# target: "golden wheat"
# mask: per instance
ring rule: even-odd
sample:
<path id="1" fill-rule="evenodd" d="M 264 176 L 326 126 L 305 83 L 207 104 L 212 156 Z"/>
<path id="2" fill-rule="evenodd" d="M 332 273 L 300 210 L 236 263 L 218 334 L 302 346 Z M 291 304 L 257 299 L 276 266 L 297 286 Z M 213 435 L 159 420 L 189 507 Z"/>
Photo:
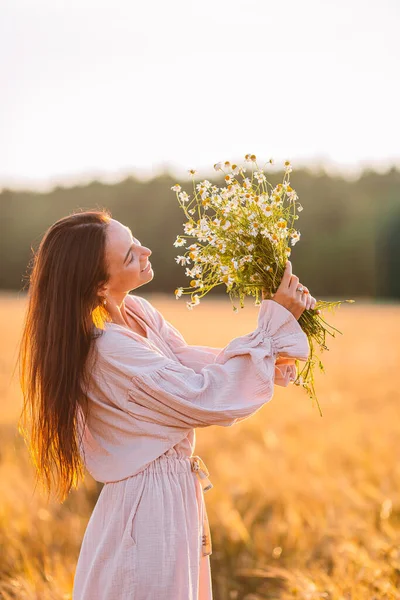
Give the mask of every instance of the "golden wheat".
<path id="1" fill-rule="evenodd" d="M 315 383 L 323 414 L 322 418 L 300 387 L 276 388 L 274 398 L 255 416 L 230 428 L 211 427 L 197 431 L 197 453 L 206 461 L 214 487 L 205 497 L 213 536 L 212 573 L 215 600 L 299 599 L 358 600 L 389 600 L 400 599 L 400 470 L 398 452 L 400 436 L 398 366 L 400 362 L 400 306 L 359 303 L 339 308 L 331 321 L 344 334 L 331 341 L 332 353 L 324 354 L 325 375 L 317 373 Z M 65 504 L 46 503 L 38 491 L 32 496 L 34 478 L 27 451 L 15 428 L 22 404 L 17 372 L 11 381 L 26 300 L 11 293 L 0 298 L 0 387 L 1 393 L 0 446 L 0 598 L 7 600 L 65 600 L 71 598 L 74 572 L 82 538 L 100 488 L 89 475 L 78 491 L 72 491 Z M 250 331 L 256 326 L 257 310 L 250 299 L 238 314 L 232 313 L 228 299 L 205 299 L 195 314 L 166 295 L 147 296 L 191 343 L 223 346 L 232 338 Z"/>

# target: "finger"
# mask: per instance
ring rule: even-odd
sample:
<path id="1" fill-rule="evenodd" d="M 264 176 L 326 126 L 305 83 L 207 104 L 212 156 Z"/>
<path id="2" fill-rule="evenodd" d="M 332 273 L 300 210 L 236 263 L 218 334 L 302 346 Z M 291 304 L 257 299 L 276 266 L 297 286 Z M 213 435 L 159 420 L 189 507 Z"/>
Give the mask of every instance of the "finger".
<path id="1" fill-rule="evenodd" d="M 303 286 L 303 296 L 305 300 L 305 305 L 307 310 L 310 308 L 312 300 L 312 298 L 307 287 L 305 286 Z"/>
<path id="2" fill-rule="evenodd" d="M 297 287 L 299 284 L 299 278 L 295 275 L 292 274 L 291 279 L 289 284 L 289 288 L 292 289 L 294 288 L 295 291 L 297 291 Z"/>
<path id="3" fill-rule="evenodd" d="M 287 261 L 283 275 L 280 286 L 281 285 L 283 284 L 283 287 L 289 287 L 290 282 L 292 275 L 292 266 L 290 261 Z"/>

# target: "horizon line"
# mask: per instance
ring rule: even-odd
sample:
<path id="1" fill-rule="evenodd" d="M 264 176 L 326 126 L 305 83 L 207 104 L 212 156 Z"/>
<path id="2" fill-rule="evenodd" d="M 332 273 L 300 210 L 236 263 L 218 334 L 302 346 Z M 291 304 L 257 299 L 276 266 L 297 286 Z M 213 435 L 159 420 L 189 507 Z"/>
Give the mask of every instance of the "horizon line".
<path id="1" fill-rule="evenodd" d="M 165 175 L 191 181 L 186 169 L 179 165 L 164 161 L 148 168 L 140 167 L 124 167 L 111 171 L 104 169 L 89 169 L 84 171 L 67 174 L 54 175 L 46 178 L 16 177 L 6 177 L 0 181 L 0 194 L 5 190 L 20 192 L 39 192 L 48 193 L 59 187 L 68 188 L 80 187 L 96 182 L 107 184 L 117 184 L 131 177 L 142 182 L 151 181 Z M 385 174 L 393 170 L 400 170 L 400 158 L 378 160 L 360 160 L 353 164 L 336 162 L 331 160 L 314 160 L 290 161 L 293 167 L 292 173 L 299 171 L 308 171 L 314 174 L 324 172 L 329 176 L 335 176 L 351 181 L 358 180 L 365 171 L 373 171 L 379 174 Z M 210 173 L 217 173 L 209 167 L 201 166 L 196 169 L 198 175 L 197 180 L 211 177 Z M 268 165 L 267 170 L 276 173 L 284 169 L 276 160 L 273 165 Z"/>

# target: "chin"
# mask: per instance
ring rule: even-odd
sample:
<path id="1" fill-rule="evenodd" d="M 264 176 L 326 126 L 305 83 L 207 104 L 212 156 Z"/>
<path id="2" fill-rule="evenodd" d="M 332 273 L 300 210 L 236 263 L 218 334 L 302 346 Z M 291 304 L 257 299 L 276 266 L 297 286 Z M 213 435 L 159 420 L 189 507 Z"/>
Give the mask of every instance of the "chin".
<path id="1" fill-rule="evenodd" d="M 146 274 L 142 274 L 142 281 L 138 284 L 141 285 L 142 285 L 149 282 L 153 279 L 154 275 L 153 271 L 151 268 L 150 271 L 147 273 Z"/>

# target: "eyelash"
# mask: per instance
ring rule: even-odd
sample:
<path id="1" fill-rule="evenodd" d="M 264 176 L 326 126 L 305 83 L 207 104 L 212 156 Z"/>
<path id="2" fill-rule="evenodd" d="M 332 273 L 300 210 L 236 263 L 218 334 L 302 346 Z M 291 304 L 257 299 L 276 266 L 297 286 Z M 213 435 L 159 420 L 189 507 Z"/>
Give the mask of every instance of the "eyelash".
<path id="1" fill-rule="evenodd" d="M 128 263 L 129 264 L 133 261 L 134 257 L 133 258 L 133 254 L 131 254 L 131 258 Z"/>

